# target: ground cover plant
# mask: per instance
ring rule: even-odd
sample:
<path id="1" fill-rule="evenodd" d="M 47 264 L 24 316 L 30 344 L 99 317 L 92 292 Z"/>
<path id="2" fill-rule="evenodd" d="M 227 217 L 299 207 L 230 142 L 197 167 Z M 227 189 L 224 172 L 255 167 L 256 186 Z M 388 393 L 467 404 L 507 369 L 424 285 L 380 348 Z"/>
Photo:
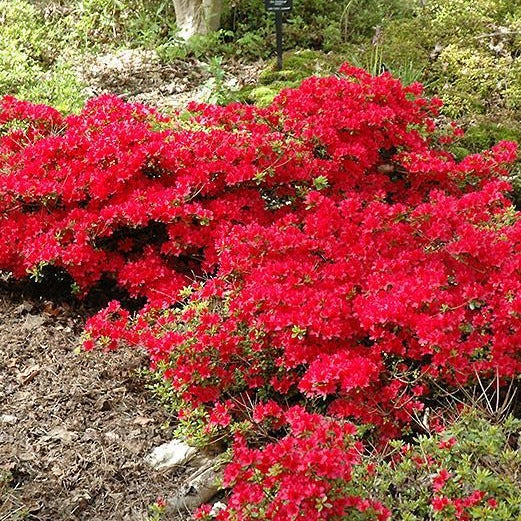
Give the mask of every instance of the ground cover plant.
<path id="1" fill-rule="evenodd" d="M 30 3 L 22 0 L 1 0 L 0 5 L 0 21 L 2 25 L 2 31 L 0 35 L 0 95 L 15 94 L 25 99 L 52 104 L 61 110 L 70 111 L 80 107 L 85 99 L 82 89 L 83 85 L 76 78 L 72 70 L 72 64 L 60 49 L 64 47 L 64 37 L 57 24 L 46 23 L 36 7 Z"/>
<path id="2" fill-rule="evenodd" d="M 5 97 L 1 102 L 0 268 L 19 278 L 61 278 L 80 297 L 109 282 L 127 292 L 126 303 L 141 309 L 135 315 L 115 300 L 87 323 L 86 347 L 114 348 L 122 342 L 147 349 L 154 370 L 162 375 L 187 430 L 200 423 L 208 440 L 223 439 L 232 444 L 234 459 L 225 469 L 225 485 L 232 487 L 229 506 L 217 516 L 220 520 L 274 519 L 388 519 L 391 507 L 368 488 L 357 489 L 352 477 L 362 462 L 362 445 L 355 424 L 361 426 L 364 438 L 379 446 L 411 429 L 416 414 L 436 405 L 436 389 L 458 390 L 480 379 L 497 377 L 501 383 L 519 376 L 521 323 L 521 223 L 508 197 L 507 166 L 516 159 L 516 144 L 502 141 L 490 150 L 458 160 L 444 148 L 461 133 L 456 126 L 440 131 L 435 123 L 441 103 L 424 97 L 419 83 L 405 87 L 387 73 L 376 77 L 346 64 L 338 76 L 306 79 L 298 89 L 283 91 L 268 107 L 194 104 L 167 117 L 148 107 L 105 96 L 89 101 L 79 114 L 64 116 L 52 108 Z M 461 520 L 506 501 L 502 495 L 485 490 L 456 489 L 450 504 L 428 506 L 436 512 L 456 513 Z"/>
<path id="3" fill-rule="evenodd" d="M 369 489 L 378 497 L 384 497 L 389 493 L 393 497 L 385 502 L 392 514 L 392 518 L 406 521 L 462 519 L 483 520 L 503 520 L 514 519 L 521 514 L 519 475 L 521 452 L 519 444 L 520 421 L 511 416 L 491 416 L 474 402 L 470 408 L 464 408 L 443 432 L 420 436 L 414 443 L 405 444 L 399 441 L 393 445 L 394 454 L 384 459 L 380 456 L 366 459 L 367 465 L 356 467 L 360 474 L 353 477 L 353 482 Z"/>

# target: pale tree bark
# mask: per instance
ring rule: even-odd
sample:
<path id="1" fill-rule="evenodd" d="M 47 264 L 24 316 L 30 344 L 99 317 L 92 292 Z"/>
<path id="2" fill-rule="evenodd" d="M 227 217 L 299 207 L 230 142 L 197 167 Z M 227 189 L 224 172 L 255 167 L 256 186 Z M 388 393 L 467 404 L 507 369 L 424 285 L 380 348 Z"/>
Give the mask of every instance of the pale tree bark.
<path id="1" fill-rule="evenodd" d="M 174 5 L 176 16 L 176 23 L 179 29 L 179 36 L 185 40 L 195 35 L 205 35 L 218 29 L 223 7 L 223 0 L 174 0 Z"/>

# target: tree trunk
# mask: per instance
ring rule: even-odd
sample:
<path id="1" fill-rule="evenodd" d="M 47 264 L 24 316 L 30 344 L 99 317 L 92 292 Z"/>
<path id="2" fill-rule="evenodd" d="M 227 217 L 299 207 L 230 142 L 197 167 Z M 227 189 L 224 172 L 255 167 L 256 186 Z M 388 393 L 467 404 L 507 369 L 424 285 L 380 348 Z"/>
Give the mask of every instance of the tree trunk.
<path id="1" fill-rule="evenodd" d="M 223 0 L 174 0 L 174 5 L 176 16 L 176 23 L 179 29 L 179 36 L 186 40 L 192 36 L 197 35 L 205 35 L 218 29 L 223 7 Z"/>

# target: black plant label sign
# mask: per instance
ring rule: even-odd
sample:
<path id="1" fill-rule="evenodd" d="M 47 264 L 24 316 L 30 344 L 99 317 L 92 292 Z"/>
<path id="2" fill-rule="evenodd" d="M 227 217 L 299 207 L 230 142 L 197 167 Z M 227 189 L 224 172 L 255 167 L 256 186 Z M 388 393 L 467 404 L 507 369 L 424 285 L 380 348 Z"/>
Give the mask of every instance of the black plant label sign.
<path id="1" fill-rule="evenodd" d="M 265 5 L 267 10 L 276 12 L 279 11 L 286 12 L 291 10 L 293 6 L 293 0 L 265 0 Z"/>

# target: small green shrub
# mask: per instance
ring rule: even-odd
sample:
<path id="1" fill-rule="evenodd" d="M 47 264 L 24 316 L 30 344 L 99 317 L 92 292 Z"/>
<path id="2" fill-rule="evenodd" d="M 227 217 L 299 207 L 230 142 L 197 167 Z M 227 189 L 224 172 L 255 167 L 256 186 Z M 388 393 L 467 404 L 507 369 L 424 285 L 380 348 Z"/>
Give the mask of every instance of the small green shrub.
<path id="1" fill-rule="evenodd" d="M 2 23 L 2 30 L 0 34 L 0 93 L 17 92 L 20 87 L 32 82 L 35 74 L 40 74 L 43 69 L 45 59 L 42 44 L 42 35 L 44 27 L 38 18 L 37 11 L 28 3 L 24 1 L 18 1 L 0 0 L 0 19 Z"/>
<path id="2" fill-rule="evenodd" d="M 400 441 L 393 444 L 394 451 L 390 457 L 377 459 L 371 458 L 366 459 L 367 466 L 358 466 L 353 482 L 361 489 L 354 492 L 382 500 L 392 513 L 391 519 L 403 521 L 443 521 L 464 519 L 470 521 L 510 521 L 521 517 L 521 448 L 519 442 L 521 431 L 521 420 L 509 417 L 500 422 L 488 420 L 479 409 L 469 409 L 446 430 L 431 436 L 422 436 L 409 446 Z"/>
<path id="3" fill-rule="evenodd" d="M 84 90 L 84 86 L 78 79 L 72 69 L 72 66 L 65 62 L 58 62 L 47 71 L 42 71 L 35 81 L 26 83 L 18 90 L 17 95 L 21 98 L 40 103 L 52 104 L 59 110 L 65 113 L 76 112 L 80 110 L 86 99 L 86 95 Z"/>
<path id="4" fill-rule="evenodd" d="M 436 92 L 444 99 L 445 112 L 453 117 L 461 117 L 467 114 L 480 114 L 485 113 L 490 109 L 501 107 L 521 108 L 518 104 L 516 98 L 509 94 L 507 87 L 511 89 L 511 83 L 521 81 L 521 75 L 516 79 L 517 71 L 511 69 L 512 58 L 494 56 L 485 50 L 466 48 L 457 44 L 449 44 L 440 53 L 439 57 L 430 70 L 429 74 L 438 80 Z"/>

